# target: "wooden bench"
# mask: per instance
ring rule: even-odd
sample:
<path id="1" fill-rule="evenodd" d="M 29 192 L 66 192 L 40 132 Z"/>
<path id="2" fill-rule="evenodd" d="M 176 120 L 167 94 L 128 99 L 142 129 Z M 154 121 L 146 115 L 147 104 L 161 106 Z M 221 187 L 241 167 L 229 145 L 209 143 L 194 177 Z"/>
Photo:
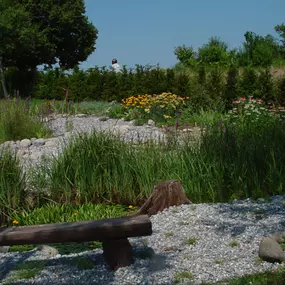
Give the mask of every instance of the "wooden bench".
<path id="1" fill-rule="evenodd" d="M 103 254 L 106 261 L 112 270 L 116 270 L 117 268 L 127 266 L 132 263 L 132 247 L 128 240 L 128 237 L 148 236 L 152 234 L 152 225 L 148 215 L 141 215 L 136 217 L 127 217 L 107 219 L 91 221 L 85 221 L 66 223 L 45 224 L 32 226 L 21 226 L 0 228 L 0 246 L 35 244 L 55 243 L 78 242 L 101 241 L 103 246 Z"/>

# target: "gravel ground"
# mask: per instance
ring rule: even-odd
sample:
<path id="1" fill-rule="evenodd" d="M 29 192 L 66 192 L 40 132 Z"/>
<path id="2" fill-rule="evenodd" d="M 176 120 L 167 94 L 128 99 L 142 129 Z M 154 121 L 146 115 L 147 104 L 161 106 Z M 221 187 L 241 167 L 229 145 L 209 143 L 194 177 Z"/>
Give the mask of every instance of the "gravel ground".
<path id="1" fill-rule="evenodd" d="M 285 196 L 275 196 L 269 201 L 260 199 L 256 201 L 248 200 L 236 201 L 232 203 L 202 204 L 195 204 L 172 207 L 152 217 L 153 233 L 151 237 L 129 238 L 134 250 L 134 264 L 128 267 L 122 268 L 112 273 L 104 262 L 101 249 L 94 250 L 77 254 L 51 256 L 35 250 L 25 253 L 12 253 L 0 254 L 0 281 L 10 280 L 12 284 L 69 284 L 148 285 L 152 284 L 159 285 L 170 285 L 175 283 L 181 273 L 187 272 L 189 277 L 193 276 L 193 280 L 188 278 L 180 279 L 179 284 L 200 284 L 204 282 L 215 282 L 243 275 L 276 269 L 279 265 L 266 262 L 260 262 L 258 258 L 258 250 L 260 241 L 263 236 L 284 232 L 285 228 L 284 216 L 285 212 Z M 35 278 L 23 280 L 15 280 L 16 271 L 12 268 L 17 264 L 33 260 L 47 262 L 43 270 L 38 273 Z M 95 268 L 89 269 L 79 269 L 72 263 L 75 257 L 88 258 L 92 259 Z"/>

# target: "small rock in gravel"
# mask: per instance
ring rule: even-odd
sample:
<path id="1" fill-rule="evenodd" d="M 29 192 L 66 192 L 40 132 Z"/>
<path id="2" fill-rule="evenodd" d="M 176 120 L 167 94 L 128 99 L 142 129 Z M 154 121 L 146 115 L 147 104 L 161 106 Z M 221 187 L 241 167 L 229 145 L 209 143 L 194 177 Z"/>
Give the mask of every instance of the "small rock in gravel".
<path id="1" fill-rule="evenodd" d="M 57 143 L 53 140 L 49 140 L 45 142 L 45 146 L 48 147 L 54 147 L 56 144 Z"/>
<path id="2" fill-rule="evenodd" d="M 30 139 L 23 139 L 22 141 L 21 139 L 20 146 L 23 147 L 27 147 L 31 145 L 32 143 Z"/>
<path id="3" fill-rule="evenodd" d="M 44 245 L 42 245 L 37 248 L 37 249 L 42 252 L 45 253 L 49 254 L 56 257 L 59 253 L 57 249 L 50 246 Z"/>
<path id="4" fill-rule="evenodd" d="M 0 253 L 7 253 L 9 250 L 9 246 L 0 246 Z"/>
<path id="5" fill-rule="evenodd" d="M 45 143 L 45 139 L 41 138 L 37 139 L 33 142 L 33 145 L 38 146 L 44 145 Z"/>

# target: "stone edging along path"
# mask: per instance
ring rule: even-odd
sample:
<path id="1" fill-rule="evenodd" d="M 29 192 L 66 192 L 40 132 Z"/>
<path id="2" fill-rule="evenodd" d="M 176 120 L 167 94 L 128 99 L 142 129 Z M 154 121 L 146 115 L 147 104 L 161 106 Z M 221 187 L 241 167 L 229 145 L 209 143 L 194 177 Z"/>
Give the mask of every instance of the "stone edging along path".
<path id="1" fill-rule="evenodd" d="M 82 114 L 70 116 L 64 115 L 53 115 L 47 118 L 46 119 L 46 123 L 53 132 L 54 137 L 50 138 L 27 138 L 20 141 L 6 141 L 1 146 L 8 147 L 13 151 L 15 151 L 24 167 L 34 166 L 41 161 L 43 157 L 57 156 L 69 140 L 71 138 L 79 133 L 89 133 L 93 131 L 98 131 L 109 132 L 114 134 L 120 136 L 123 141 L 135 143 L 140 142 L 146 142 L 151 139 L 155 141 L 164 140 L 166 137 L 166 132 L 159 128 L 155 127 L 155 121 L 149 120 L 147 124 L 140 126 L 135 126 L 135 121 L 126 121 L 123 119 L 104 119 L 94 116 L 89 116 Z M 200 132 L 200 128 L 196 127 L 195 128 L 183 129 L 183 133 L 190 132 L 196 134 Z"/>

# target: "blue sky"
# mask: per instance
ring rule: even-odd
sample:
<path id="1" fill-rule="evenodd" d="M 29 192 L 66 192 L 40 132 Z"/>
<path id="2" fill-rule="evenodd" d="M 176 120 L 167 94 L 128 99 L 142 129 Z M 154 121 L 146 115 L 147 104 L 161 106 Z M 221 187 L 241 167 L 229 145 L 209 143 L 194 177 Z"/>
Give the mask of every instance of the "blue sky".
<path id="1" fill-rule="evenodd" d="M 85 0 L 87 16 L 99 31 L 95 52 L 80 66 L 84 68 L 99 66 L 109 66 L 113 57 L 117 58 L 120 64 L 131 67 L 137 64 L 149 64 L 154 65 L 159 63 L 161 67 L 171 67 L 177 62 L 174 52 L 175 47 L 182 45 L 193 46 L 195 49 L 206 43 L 211 36 L 217 36 L 229 44 L 231 48 L 240 46 L 243 40 L 243 36 L 246 31 L 252 31 L 260 35 L 270 34 L 277 36 L 274 30 L 274 26 L 285 22 L 285 0 L 186 0 L 100 0 Z"/>

